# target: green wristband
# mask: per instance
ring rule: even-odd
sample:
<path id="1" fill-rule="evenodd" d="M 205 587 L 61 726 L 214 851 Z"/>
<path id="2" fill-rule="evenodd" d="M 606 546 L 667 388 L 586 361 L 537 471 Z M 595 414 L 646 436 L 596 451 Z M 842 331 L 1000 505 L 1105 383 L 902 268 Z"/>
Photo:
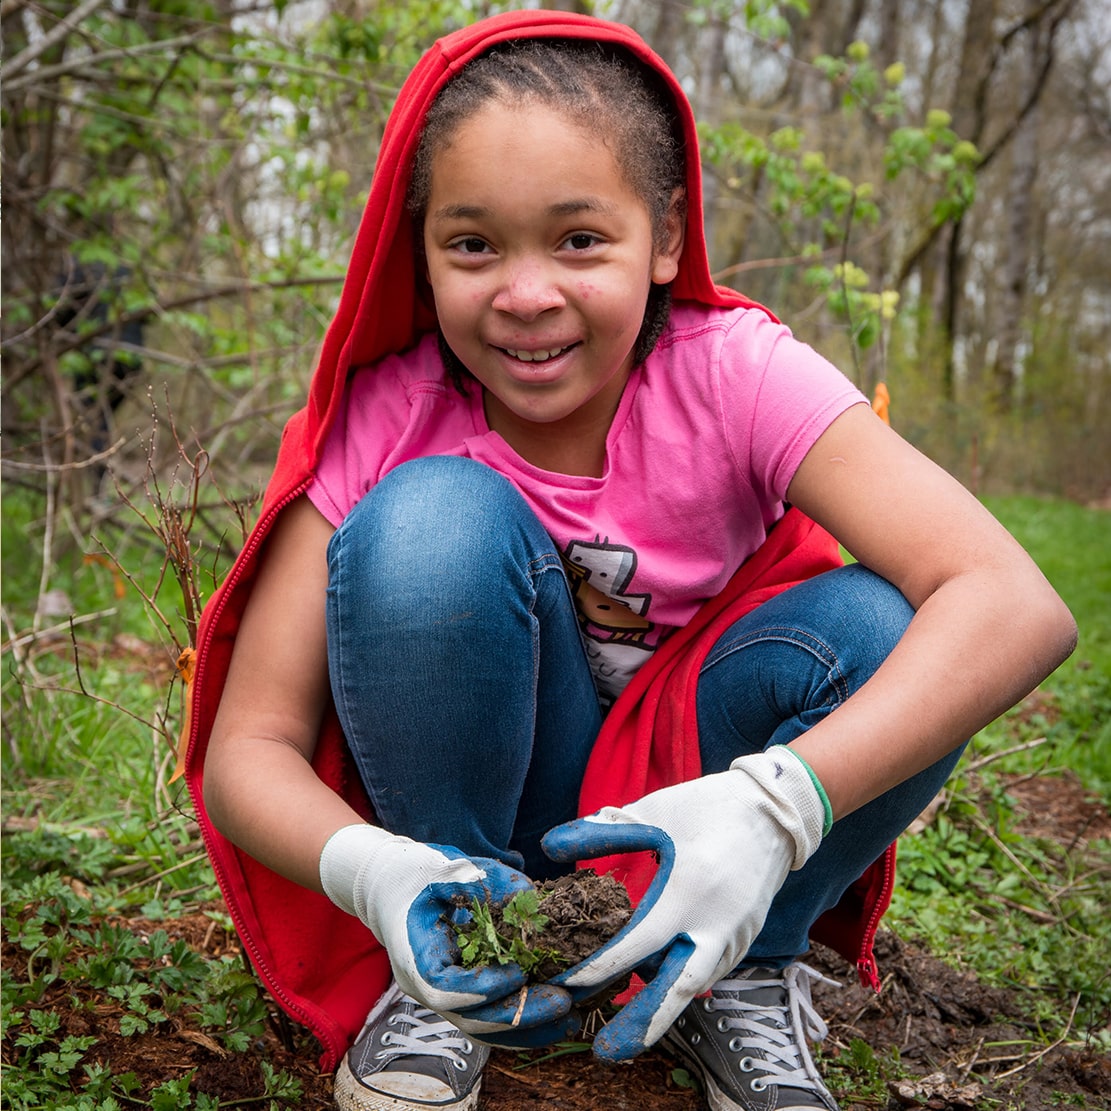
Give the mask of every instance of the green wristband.
<path id="1" fill-rule="evenodd" d="M 824 811 L 823 829 L 822 834 L 824 838 L 828 834 L 833 824 L 833 815 L 831 805 L 827 794 L 821 782 L 816 774 L 805 759 L 800 756 L 794 749 L 788 749 L 792 754 L 804 767 L 822 803 Z"/>

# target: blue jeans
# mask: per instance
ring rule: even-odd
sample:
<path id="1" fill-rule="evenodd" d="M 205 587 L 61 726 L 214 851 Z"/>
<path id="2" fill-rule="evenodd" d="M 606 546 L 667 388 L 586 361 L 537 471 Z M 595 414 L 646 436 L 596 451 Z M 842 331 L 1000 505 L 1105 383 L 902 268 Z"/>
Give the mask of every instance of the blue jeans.
<path id="1" fill-rule="evenodd" d="M 541 880 L 566 870 L 546 858 L 538 845 L 545 831 L 576 816 L 581 777 L 603 720 L 557 546 L 509 481 L 484 465 L 456 457 L 432 457 L 407 463 L 390 472 L 349 514 L 330 541 L 327 622 L 330 681 L 341 724 L 376 815 L 384 827 L 419 840 L 454 846 L 471 855 L 496 857 Z M 860 566 L 827 573 L 777 596 L 739 621 L 712 647 L 697 687 L 700 744 L 705 772 L 723 770 L 735 757 L 793 739 L 851 695 L 882 662 L 907 626 L 912 610 L 895 587 Z M 786 880 L 745 962 L 784 965 L 807 949 L 809 927 L 921 811 L 950 774 L 958 752 L 837 822 L 812 860 Z"/>

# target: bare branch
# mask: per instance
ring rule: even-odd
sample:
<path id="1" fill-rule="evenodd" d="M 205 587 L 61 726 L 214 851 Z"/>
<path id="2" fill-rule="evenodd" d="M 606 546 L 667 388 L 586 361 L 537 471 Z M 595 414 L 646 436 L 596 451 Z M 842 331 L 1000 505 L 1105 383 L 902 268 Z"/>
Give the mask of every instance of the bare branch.
<path id="1" fill-rule="evenodd" d="M 191 34 L 130 47 L 106 50 L 98 53 L 74 57 L 62 63 L 36 70 L 26 75 L 9 80 L 5 74 L 3 81 L 3 92 L 14 93 L 36 84 L 46 84 L 64 76 L 77 74 L 88 75 L 106 62 L 148 54 L 161 54 L 171 50 L 184 49 L 193 46 L 205 36 L 211 33 L 211 29 L 205 28 Z"/>
<path id="2" fill-rule="evenodd" d="M 108 448 L 94 454 L 83 460 L 64 463 L 35 463 L 21 462 L 9 459 L 3 459 L 3 467 L 43 473 L 54 473 L 83 470 L 92 467 L 117 454 L 126 442 L 126 437 L 122 437 Z"/>
<path id="3" fill-rule="evenodd" d="M 10 88 L 11 78 L 22 71 L 45 52 L 62 40 L 82 21 L 104 5 L 107 0 L 85 0 L 80 5 L 41 38 L 27 47 L 0 70 L 0 79 L 6 90 Z"/>

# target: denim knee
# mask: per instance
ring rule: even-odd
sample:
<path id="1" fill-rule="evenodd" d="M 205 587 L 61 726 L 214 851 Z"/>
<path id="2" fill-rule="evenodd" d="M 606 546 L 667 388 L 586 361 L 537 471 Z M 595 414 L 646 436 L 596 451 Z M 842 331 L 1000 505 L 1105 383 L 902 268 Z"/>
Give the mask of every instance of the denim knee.
<path id="1" fill-rule="evenodd" d="M 698 687 L 698 718 L 704 769 L 718 771 L 738 755 L 792 740 L 844 702 L 870 678 L 894 648 L 913 616 L 913 609 L 897 588 L 875 573 L 857 564 L 830 571 L 785 590 L 737 621 L 719 638 L 704 661 Z"/>
<path id="2" fill-rule="evenodd" d="M 491 583 L 514 583 L 528 592 L 527 577 L 547 566 L 560 567 L 559 554 L 518 491 L 506 478 L 485 465 L 463 457 L 435 456 L 408 461 L 388 473 L 350 512 L 332 538 L 328 548 L 329 578 L 333 586 L 356 568 L 372 582 L 378 595 L 374 609 L 383 618 L 411 619 L 416 599 L 422 612 L 448 612 L 476 596 L 491 596 Z"/>

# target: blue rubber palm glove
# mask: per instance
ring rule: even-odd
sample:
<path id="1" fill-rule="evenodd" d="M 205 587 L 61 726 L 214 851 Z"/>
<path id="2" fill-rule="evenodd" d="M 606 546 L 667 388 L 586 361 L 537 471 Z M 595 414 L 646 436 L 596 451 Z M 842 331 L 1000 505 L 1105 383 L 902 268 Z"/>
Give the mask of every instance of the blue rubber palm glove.
<path id="1" fill-rule="evenodd" d="M 351 825 L 336 832 L 327 842 L 320 858 L 320 878 L 325 893 L 340 908 L 360 918 L 385 949 L 400 989 L 481 1041 L 501 1035 L 517 1039 L 509 1044 L 548 1044 L 576 1026 L 569 1016 L 573 1000 L 567 990 L 542 984 L 525 988 L 526 976 L 517 964 L 467 969 L 455 963 L 458 952 L 453 925 L 469 916 L 465 908 L 476 897 L 499 903 L 532 884 L 523 874 L 494 859 L 467 857 L 457 849 L 418 842 L 370 825 Z"/>
<path id="2" fill-rule="evenodd" d="M 570 990 L 577 1000 L 636 971 L 653 978 L 595 1037 L 594 1053 L 605 1060 L 625 1060 L 651 1046 L 665 1033 L 689 1002 L 738 965 L 761 928 L 773 899 L 790 870 L 800 868 L 817 849 L 832 820 L 827 798 L 809 767 L 788 748 L 776 746 L 764 752 L 736 759 L 728 770 L 662 789 L 622 808 L 611 807 L 551 830 L 542 843 L 551 858 L 565 862 L 618 853 L 651 850 L 659 857 L 658 871 L 628 924 L 598 952 L 550 981 Z"/>

